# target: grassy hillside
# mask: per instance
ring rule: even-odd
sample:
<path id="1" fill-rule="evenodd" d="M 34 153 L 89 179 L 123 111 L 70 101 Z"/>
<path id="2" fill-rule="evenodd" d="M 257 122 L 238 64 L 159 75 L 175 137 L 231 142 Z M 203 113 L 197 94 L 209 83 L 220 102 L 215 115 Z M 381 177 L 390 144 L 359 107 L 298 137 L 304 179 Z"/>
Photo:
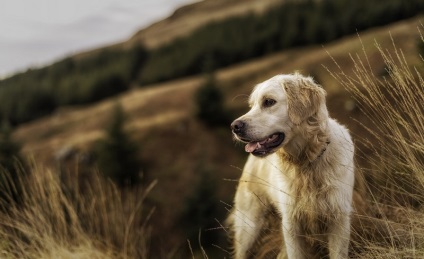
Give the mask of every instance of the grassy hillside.
<path id="1" fill-rule="evenodd" d="M 127 47 L 142 42 L 147 48 L 154 48 L 169 43 L 174 39 L 183 37 L 188 35 L 198 28 L 214 21 L 224 20 L 230 17 L 237 16 L 241 16 L 247 13 L 255 13 L 259 14 L 266 11 L 271 7 L 280 4 L 282 0 L 265 0 L 261 1 L 249 0 L 206 0 L 182 7 L 176 10 L 171 16 L 135 33 L 131 39 L 121 44 L 116 45 L 116 47 Z"/>
<path id="2" fill-rule="evenodd" d="M 188 234 L 183 215 L 192 197 L 198 193 L 209 192 L 197 188 L 206 175 L 210 181 L 215 198 L 211 203 L 217 208 L 212 216 L 222 223 L 227 212 L 226 206 L 219 201 L 231 204 L 236 184 L 246 157 L 242 149 L 233 143 L 229 128 L 210 128 L 199 122 L 195 117 L 193 95 L 205 79 L 201 75 L 181 79 L 132 89 L 115 97 L 87 106 L 62 108 L 56 111 L 50 116 L 19 126 L 12 137 L 23 144 L 22 152 L 27 156 L 32 157 L 38 164 L 56 168 L 59 155 L 68 150 L 72 150 L 69 164 L 76 164 L 83 154 L 90 153 L 94 142 L 100 137 L 116 102 L 121 103 L 129 121 L 127 128 L 134 140 L 140 144 L 142 150 L 140 156 L 144 162 L 146 183 L 155 179 L 159 182 L 150 194 L 149 206 L 156 206 L 155 216 L 150 221 L 153 227 L 151 248 L 154 254 L 160 251 L 170 256 L 183 255 L 186 251 Z M 347 74 L 353 74 L 354 68 L 349 53 L 362 55 L 364 45 L 373 73 L 384 76 L 386 67 L 373 41 L 378 41 L 383 49 L 393 49 L 391 36 L 399 49 L 401 48 L 406 59 L 410 65 L 422 70 L 422 64 L 417 54 L 418 26 L 423 17 L 417 17 L 388 26 L 369 30 L 360 34 L 360 39 L 356 36 L 350 36 L 329 44 L 294 49 L 276 53 L 215 71 L 219 89 L 224 93 L 226 106 L 233 119 L 247 110 L 246 98 L 254 85 L 278 73 L 290 73 L 296 70 L 312 75 L 321 83 L 328 93 L 327 101 L 331 115 L 350 128 L 355 138 L 370 136 L 360 124 L 371 125 L 370 118 L 366 116 L 357 108 L 355 100 L 323 66 L 334 72 L 337 68 L 333 57 Z M 202 230 L 202 240 L 218 233 L 221 237 L 226 235 L 224 230 Z M 372 150 L 362 146 L 362 154 L 370 155 Z M 210 253 L 226 253 L 215 247 Z M 191 239 L 193 247 L 198 247 L 196 239 Z M 220 242 L 226 238 L 218 239 L 213 242 Z"/>
<path id="3" fill-rule="evenodd" d="M 383 2 L 376 0 L 359 0 L 352 4 L 347 0 L 307 1 L 281 1 L 278 5 L 272 1 L 267 1 L 260 4 L 256 1 L 201 2 L 174 13 L 175 24 L 184 17 L 191 17 L 192 21 L 207 10 L 211 13 L 206 15 L 207 19 L 200 19 L 198 25 L 187 29 L 174 30 L 186 33 L 169 33 L 171 41 L 164 40 L 155 47 L 145 47 L 143 42 L 136 42 L 131 46 L 123 47 L 113 46 L 95 51 L 89 55 L 70 57 L 43 68 L 35 68 L 0 81 L 0 120 L 7 120 L 15 125 L 27 122 L 42 117 L 63 106 L 93 103 L 128 90 L 135 85 L 141 86 L 199 74 L 205 71 L 205 63 L 209 62 L 214 69 L 221 68 L 290 48 L 325 43 L 362 30 L 415 16 L 424 10 L 424 2 L 420 0 L 401 1 L 389 0 Z M 164 33 L 161 28 L 153 26 L 160 35 Z M 14 102 L 18 97 L 21 102 Z M 240 6 L 244 8 L 235 9 Z"/>

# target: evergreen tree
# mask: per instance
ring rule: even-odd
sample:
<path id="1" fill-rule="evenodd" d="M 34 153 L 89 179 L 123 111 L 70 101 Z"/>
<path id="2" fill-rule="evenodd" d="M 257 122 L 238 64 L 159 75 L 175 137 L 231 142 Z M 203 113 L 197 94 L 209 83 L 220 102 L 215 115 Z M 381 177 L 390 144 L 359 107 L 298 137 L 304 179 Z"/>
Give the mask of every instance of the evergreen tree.
<path id="1" fill-rule="evenodd" d="M 148 51 L 143 47 L 145 46 L 136 45 L 138 46 L 133 47 L 129 53 L 130 55 L 130 60 L 129 77 L 131 80 L 138 79 L 139 74 L 142 68 L 148 57 Z"/>
<path id="2" fill-rule="evenodd" d="M 200 87 L 196 93 L 197 117 L 204 122 L 209 125 L 214 126 L 221 124 L 225 116 L 223 110 L 223 100 L 221 92 L 217 89 L 215 85 L 215 81 L 213 75 L 208 75 L 204 84 Z"/>
<path id="3" fill-rule="evenodd" d="M 118 103 L 114 108 L 113 114 L 110 123 L 106 129 L 106 137 L 98 142 L 96 150 L 97 160 L 100 171 L 107 177 L 109 177 L 122 187 L 125 186 L 135 185 L 141 180 L 140 177 L 141 166 L 138 157 L 138 147 L 128 136 L 124 129 L 125 123 L 125 115 L 121 106 Z"/>
<path id="4" fill-rule="evenodd" d="M 216 86 L 214 75 L 211 73 L 207 73 L 205 83 L 198 89 L 195 96 L 195 100 L 197 109 L 196 114 L 199 119 L 205 123 L 210 126 L 217 126 L 227 124 L 229 120 L 224 108 L 224 101 L 223 96 L 220 90 Z"/>
<path id="5" fill-rule="evenodd" d="M 219 209 L 220 205 L 219 200 L 216 195 L 217 183 L 213 177 L 213 172 L 203 166 L 199 166 L 199 180 L 193 191 L 186 200 L 181 219 L 186 231 L 187 238 L 191 241 L 197 241 L 200 230 L 202 238 L 202 245 L 207 247 L 217 242 L 221 231 L 211 230 L 217 227 L 216 219 L 223 216 Z"/>
<path id="6" fill-rule="evenodd" d="M 417 40 L 417 44 L 418 54 L 422 57 L 424 57 L 424 39 L 419 39 Z"/>
<path id="7" fill-rule="evenodd" d="M 24 165 L 19 153 L 20 151 L 20 145 L 11 139 L 12 128 L 7 121 L 3 121 L 0 126 L 0 198 L 7 201 L 11 199 L 15 201 L 19 201 L 19 196 L 21 189 L 21 178 L 20 174 L 24 172 Z"/>

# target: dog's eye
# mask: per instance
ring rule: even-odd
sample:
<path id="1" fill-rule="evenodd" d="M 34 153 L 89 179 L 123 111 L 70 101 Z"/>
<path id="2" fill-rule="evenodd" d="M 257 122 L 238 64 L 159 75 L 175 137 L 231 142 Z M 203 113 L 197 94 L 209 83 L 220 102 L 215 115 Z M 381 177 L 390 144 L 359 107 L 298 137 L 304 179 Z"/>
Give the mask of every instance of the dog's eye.
<path id="1" fill-rule="evenodd" d="M 270 99 L 268 98 L 264 100 L 263 103 L 263 107 L 267 108 L 272 106 L 277 102 L 273 99 Z"/>

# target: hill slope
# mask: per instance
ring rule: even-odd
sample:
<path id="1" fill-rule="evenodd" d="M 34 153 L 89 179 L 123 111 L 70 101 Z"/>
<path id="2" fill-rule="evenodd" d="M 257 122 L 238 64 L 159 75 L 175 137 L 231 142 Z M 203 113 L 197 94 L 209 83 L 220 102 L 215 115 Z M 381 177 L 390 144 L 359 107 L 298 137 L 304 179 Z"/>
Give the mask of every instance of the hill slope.
<path id="1" fill-rule="evenodd" d="M 206 0 L 177 9 L 170 17 L 152 25 L 138 32 L 130 39 L 128 43 L 138 42 L 142 41 L 149 47 L 155 47 L 171 41 L 173 39 L 177 37 L 183 37 L 198 28 L 210 22 L 224 19 L 228 17 L 241 15 L 249 12 L 254 13 L 259 13 L 265 11 L 272 5 L 283 2 L 280 0 L 265 0 L 261 1 L 249 0 L 211 0 Z"/>
<path id="2" fill-rule="evenodd" d="M 186 36 L 198 28 L 211 22 L 221 20 L 230 17 L 242 15 L 248 13 L 260 13 L 268 9 L 273 6 L 282 2 L 281 0 L 264 0 L 260 1 L 252 0 L 204 0 L 188 5 L 184 6 L 176 10 L 170 17 L 166 18 L 138 31 L 127 41 L 110 46 L 105 47 L 106 49 L 111 48 L 129 48 L 140 43 L 144 44 L 147 48 L 154 48 L 165 44 L 177 38 Z M 76 55 L 76 57 L 80 57 L 100 52 L 104 49 L 102 48 L 82 53 Z"/>

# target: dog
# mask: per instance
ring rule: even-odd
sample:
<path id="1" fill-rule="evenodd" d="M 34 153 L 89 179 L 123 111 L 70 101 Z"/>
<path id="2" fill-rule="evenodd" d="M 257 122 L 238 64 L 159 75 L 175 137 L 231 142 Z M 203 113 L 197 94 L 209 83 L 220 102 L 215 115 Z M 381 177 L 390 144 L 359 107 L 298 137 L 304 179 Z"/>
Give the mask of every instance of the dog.
<path id="1" fill-rule="evenodd" d="M 310 77 L 305 77 L 298 73 L 277 75 L 255 86 L 249 100 L 250 111 L 231 123 L 232 134 L 236 140 L 246 144 L 244 150 L 250 154 L 246 163 L 235 194 L 234 206 L 229 218 L 233 234 L 235 258 L 239 259 L 251 257 L 250 249 L 259 235 L 264 222 L 264 214 L 268 207 L 273 207 L 280 214 L 284 243 L 277 258 L 313 258 L 318 257 L 347 258 L 350 235 L 350 218 L 352 211 L 352 200 L 354 181 L 354 145 L 347 129 L 329 116 L 326 104 L 326 91 Z"/>

